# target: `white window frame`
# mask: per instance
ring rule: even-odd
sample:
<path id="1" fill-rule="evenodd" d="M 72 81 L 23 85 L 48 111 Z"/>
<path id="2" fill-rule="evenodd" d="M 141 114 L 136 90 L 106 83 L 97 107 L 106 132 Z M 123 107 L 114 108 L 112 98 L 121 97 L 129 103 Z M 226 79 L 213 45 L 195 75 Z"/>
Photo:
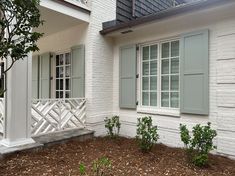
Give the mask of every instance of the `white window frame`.
<path id="1" fill-rule="evenodd" d="M 179 117 L 180 115 L 180 96 L 179 99 L 179 108 L 165 107 L 161 107 L 161 70 L 162 72 L 161 62 L 162 44 L 164 43 L 178 41 L 180 42 L 180 38 L 179 37 L 175 37 L 173 38 L 159 40 L 151 42 L 147 42 L 139 45 L 138 60 L 140 61 L 138 62 L 139 68 L 138 66 L 139 72 L 139 78 L 138 89 L 139 89 L 138 93 L 138 97 L 139 103 L 137 107 L 137 112 L 141 113 L 150 114 L 166 115 L 171 116 Z M 149 46 L 153 46 L 151 45 L 158 45 L 157 68 L 158 68 L 157 73 L 157 106 L 146 106 L 142 105 L 142 80 L 143 82 L 142 75 L 143 63 L 142 58 L 143 60 L 143 55 L 142 50 L 143 52 L 143 47 Z M 179 80 L 179 97 L 180 95 L 180 78 Z M 179 66 L 179 73 L 180 71 L 180 64 Z M 179 60 L 180 58 L 180 52 L 179 54 Z"/>
<path id="2" fill-rule="evenodd" d="M 66 55 L 64 54 L 69 53 L 70 55 L 70 75 L 72 72 L 72 62 L 71 53 L 71 49 L 66 49 L 68 50 L 59 51 L 55 53 L 55 56 L 52 62 L 53 62 L 52 65 L 53 68 L 51 69 L 53 73 L 52 72 L 53 77 L 52 84 L 53 85 L 52 90 L 52 94 L 55 99 L 56 97 L 56 90 L 57 92 L 56 85 L 56 56 L 59 55 L 63 55 L 61 54 Z M 71 74 L 69 78 L 70 80 L 70 96 L 71 98 L 72 90 Z M 63 81 L 64 79 L 63 83 L 64 85 L 62 86 L 66 87 L 65 82 L 66 79 L 65 74 L 64 74 Z M 59 99 L 65 99 L 65 94 L 66 90 L 63 90 L 63 98 L 56 98 Z M 66 67 L 64 64 L 64 71 L 65 73 L 65 67 Z"/>

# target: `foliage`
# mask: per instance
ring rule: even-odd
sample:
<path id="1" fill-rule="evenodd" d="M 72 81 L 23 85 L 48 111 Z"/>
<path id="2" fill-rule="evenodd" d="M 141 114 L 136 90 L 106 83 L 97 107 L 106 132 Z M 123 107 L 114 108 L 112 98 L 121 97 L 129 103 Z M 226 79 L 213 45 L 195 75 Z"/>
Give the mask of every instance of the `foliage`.
<path id="1" fill-rule="evenodd" d="M 105 121 L 105 127 L 107 130 L 108 135 L 112 138 L 114 138 L 118 136 L 120 131 L 121 125 L 119 118 L 119 116 L 114 116 L 110 118 L 108 118 L 106 117 L 104 121 Z"/>
<path id="2" fill-rule="evenodd" d="M 142 151 L 145 152 L 147 152 L 151 150 L 154 144 L 155 143 L 156 143 L 159 138 L 159 136 L 157 132 L 157 128 L 156 126 L 154 127 L 152 123 L 152 118 L 150 117 L 143 117 L 138 119 L 137 129 L 137 133 L 136 138 Z"/>
<path id="3" fill-rule="evenodd" d="M 32 28 L 37 28 L 44 22 L 40 18 L 40 12 L 38 8 L 39 4 L 39 0 L 1 0 L 0 7 L 0 58 L 3 60 L 9 60 L 9 67 L 4 70 L 3 73 L 4 74 L 9 70 L 10 70 L 14 63 L 19 60 L 27 57 L 28 53 L 37 51 L 39 49 L 36 43 L 43 34 L 36 32 L 32 31 Z"/>
<path id="4" fill-rule="evenodd" d="M 94 176 L 105 176 L 110 175 L 111 169 L 111 161 L 106 157 L 102 157 L 98 159 L 94 161 L 93 160 L 92 167 L 92 171 L 94 174 Z M 84 164 L 80 164 L 79 169 L 80 175 L 82 175 L 87 176 L 88 174 L 86 172 L 86 168 Z"/>
<path id="5" fill-rule="evenodd" d="M 79 166 L 79 171 L 80 175 L 86 175 L 86 168 L 84 164 L 82 162 Z"/>
<path id="6" fill-rule="evenodd" d="M 111 166 L 111 162 L 108 158 L 104 157 L 103 157 L 101 158 L 100 158 L 97 160 L 93 162 L 93 171 L 95 175 L 96 176 L 103 176 L 108 175 L 109 171 L 110 173 Z"/>
<path id="7" fill-rule="evenodd" d="M 190 136 L 189 131 L 185 125 L 180 124 L 180 128 L 181 138 L 182 141 L 185 145 L 190 158 L 191 162 L 197 166 L 201 167 L 207 165 L 208 163 L 208 156 L 209 152 L 216 148 L 213 144 L 213 140 L 216 136 L 217 134 L 216 130 L 211 129 L 211 123 L 209 123 L 205 126 L 201 126 L 200 123 L 193 127 L 192 134 L 194 135 Z"/>

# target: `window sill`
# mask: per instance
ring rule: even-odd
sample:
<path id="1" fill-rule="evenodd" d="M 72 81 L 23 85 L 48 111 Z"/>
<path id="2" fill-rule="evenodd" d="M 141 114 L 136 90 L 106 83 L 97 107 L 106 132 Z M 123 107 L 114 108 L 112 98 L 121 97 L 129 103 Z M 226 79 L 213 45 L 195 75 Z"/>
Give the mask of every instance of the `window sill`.
<path id="1" fill-rule="evenodd" d="M 179 109 L 156 109 L 149 107 L 137 107 L 137 113 L 142 113 L 147 114 L 158 115 L 169 116 L 176 117 L 180 117 L 180 113 Z"/>

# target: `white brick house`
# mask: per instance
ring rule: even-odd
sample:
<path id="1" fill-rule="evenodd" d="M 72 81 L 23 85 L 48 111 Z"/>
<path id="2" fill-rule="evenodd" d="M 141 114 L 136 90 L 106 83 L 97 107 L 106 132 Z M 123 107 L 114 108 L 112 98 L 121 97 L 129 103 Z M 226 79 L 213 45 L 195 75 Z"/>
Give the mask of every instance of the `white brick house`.
<path id="1" fill-rule="evenodd" d="M 61 99 L 72 98 L 85 98 L 86 102 L 86 127 L 95 130 L 96 135 L 105 135 L 104 121 L 105 116 L 119 115 L 122 123 L 121 134 L 125 136 L 135 137 L 137 117 L 152 116 L 155 125 L 159 126 L 160 141 L 164 144 L 177 147 L 182 146 L 179 134 L 179 123 L 187 124 L 191 127 L 198 123 L 205 124 L 209 121 L 218 132 L 216 140 L 217 153 L 235 157 L 235 70 L 235 11 L 235 2 L 230 0 L 215 0 L 199 1 L 174 7 L 142 17 L 135 18 L 122 22 L 113 21 L 118 18 L 117 1 L 113 0 L 106 1 L 98 0 L 91 0 L 86 3 L 82 1 L 68 0 L 41 0 L 41 8 L 42 16 L 46 22 L 44 26 L 38 30 L 46 34 L 39 42 L 40 53 L 33 53 L 33 59 L 29 58 L 16 64 L 9 74 L 7 84 L 8 91 L 5 96 L 5 107 L 3 135 L 2 144 L 9 146 L 20 145 L 31 142 L 32 128 L 32 99 L 44 102 L 48 99 L 55 102 Z M 190 67 L 179 67 L 186 62 L 188 57 Z M 199 47 L 195 47 L 195 40 L 200 43 Z M 106 26 L 106 21 L 112 21 L 111 25 Z M 129 75 L 125 76 L 125 70 Z M 122 82 L 125 78 L 128 82 Z M 78 64 L 75 59 L 79 59 Z M 42 76 L 46 73 L 46 78 Z"/>

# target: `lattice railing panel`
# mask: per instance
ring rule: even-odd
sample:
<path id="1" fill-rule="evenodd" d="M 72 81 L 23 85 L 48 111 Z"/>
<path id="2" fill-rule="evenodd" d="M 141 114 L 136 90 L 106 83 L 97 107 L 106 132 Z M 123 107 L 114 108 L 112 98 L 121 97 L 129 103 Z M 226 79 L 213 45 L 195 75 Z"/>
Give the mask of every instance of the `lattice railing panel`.
<path id="1" fill-rule="evenodd" d="M 3 133 L 4 127 L 4 122 L 5 112 L 4 114 L 5 110 L 5 106 L 4 99 L 2 98 L 0 98 L 0 133 Z"/>
<path id="2" fill-rule="evenodd" d="M 39 135 L 58 131 L 62 131 L 67 129 L 80 128 L 85 126 L 86 107 L 86 103 L 85 99 L 61 99 L 63 100 L 56 99 L 52 99 L 44 100 L 46 99 L 42 99 L 38 100 L 33 100 L 32 105 L 32 121 L 31 132 L 32 136 L 36 136 Z"/>

